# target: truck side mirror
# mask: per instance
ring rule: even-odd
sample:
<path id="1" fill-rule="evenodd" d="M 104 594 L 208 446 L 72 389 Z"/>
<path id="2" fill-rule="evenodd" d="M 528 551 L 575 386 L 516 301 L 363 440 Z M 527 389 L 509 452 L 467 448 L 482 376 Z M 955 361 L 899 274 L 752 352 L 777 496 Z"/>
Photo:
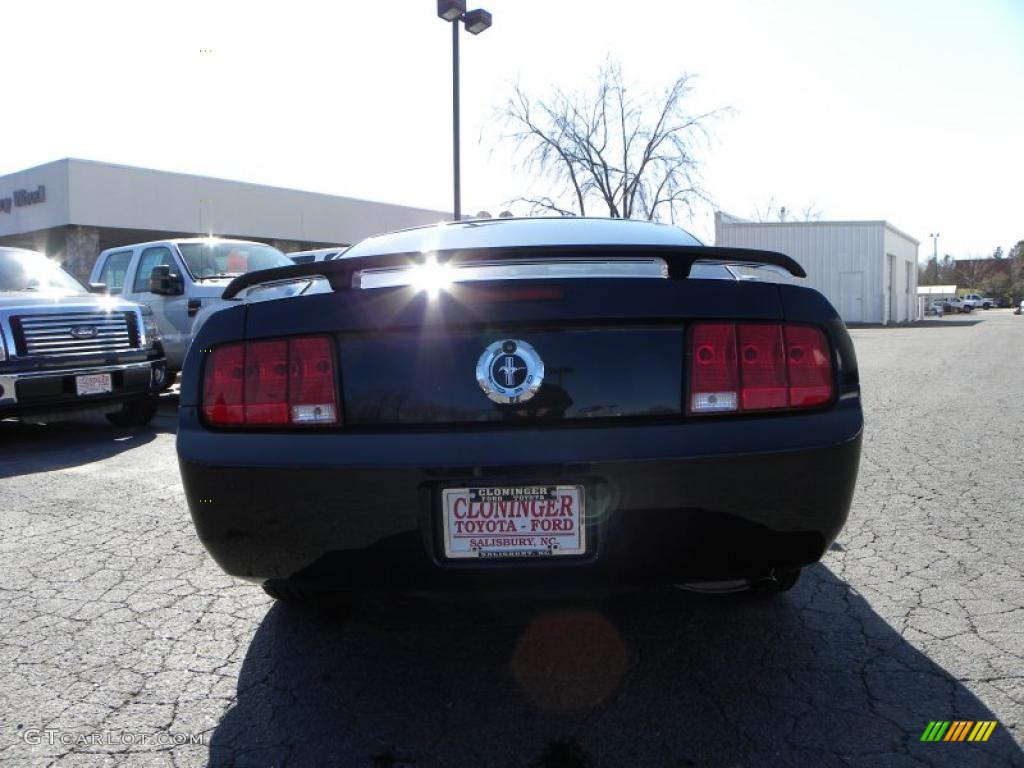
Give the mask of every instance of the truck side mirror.
<path id="1" fill-rule="evenodd" d="M 184 293 L 184 287 L 181 275 L 176 273 L 172 273 L 170 265 L 158 265 L 151 270 L 149 282 L 149 291 L 155 294 L 166 295 L 178 295 Z"/>

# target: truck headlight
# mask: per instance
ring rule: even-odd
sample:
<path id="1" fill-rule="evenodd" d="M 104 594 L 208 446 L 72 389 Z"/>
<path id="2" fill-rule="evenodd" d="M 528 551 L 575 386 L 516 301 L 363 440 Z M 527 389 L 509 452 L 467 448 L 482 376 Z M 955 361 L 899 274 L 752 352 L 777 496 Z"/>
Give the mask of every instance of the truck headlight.
<path id="1" fill-rule="evenodd" d="M 147 305 L 142 305 L 141 310 L 144 332 L 147 348 L 152 349 L 160 339 L 160 332 L 155 320 L 153 312 L 151 307 Z"/>

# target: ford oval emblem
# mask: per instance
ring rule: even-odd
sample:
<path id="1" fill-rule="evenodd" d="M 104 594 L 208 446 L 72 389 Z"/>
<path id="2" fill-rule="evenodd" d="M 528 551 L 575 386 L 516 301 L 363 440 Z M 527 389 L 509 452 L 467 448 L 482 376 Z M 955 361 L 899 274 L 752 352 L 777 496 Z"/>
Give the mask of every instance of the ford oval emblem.
<path id="1" fill-rule="evenodd" d="M 70 329 L 70 334 L 72 338 L 79 339 L 86 339 L 95 338 L 98 334 L 98 328 L 94 326 L 84 325 L 76 326 Z"/>

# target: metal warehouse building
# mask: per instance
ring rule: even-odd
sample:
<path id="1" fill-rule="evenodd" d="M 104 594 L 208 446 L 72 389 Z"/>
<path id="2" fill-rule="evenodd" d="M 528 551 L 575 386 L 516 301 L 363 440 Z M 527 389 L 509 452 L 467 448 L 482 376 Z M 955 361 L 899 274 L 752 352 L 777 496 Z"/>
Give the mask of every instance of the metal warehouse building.
<path id="1" fill-rule="evenodd" d="M 802 265 L 807 273 L 807 284 L 823 294 L 832 302 L 845 322 L 888 324 L 918 320 L 917 281 L 918 241 L 885 221 L 759 222 L 751 222 L 720 212 L 715 213 L 715 243 L 720 246 L 755 248 L 777 251 L 789 255 Z"/>
<path id="2" fill-rule="evenodd" d="M 105 248 L 172 237 L 217 235 L 266 242 L 286 252 L 354 243 L 370 235 L 450 219 L 450 213 L 213 178 L 75 159 L 64 159 L 0 177 L 0 244 L 40 250 L 63 261 L 66 270 L 85 278 L 100 251 Z"/>

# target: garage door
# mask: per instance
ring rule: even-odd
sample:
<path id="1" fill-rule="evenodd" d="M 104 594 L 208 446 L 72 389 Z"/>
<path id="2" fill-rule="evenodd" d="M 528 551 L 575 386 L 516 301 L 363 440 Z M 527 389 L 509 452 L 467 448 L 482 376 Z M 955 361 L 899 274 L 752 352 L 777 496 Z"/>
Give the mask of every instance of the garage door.
<path id="1" fill-rule="evenodd" d="M 855 272 L 840 272 L 839 277 L 839 304 L 837 308 L 842 319 L 846 322 L 860 323 L 865 321 L 863 305 L 863 272 L 857 271 Z"/>

